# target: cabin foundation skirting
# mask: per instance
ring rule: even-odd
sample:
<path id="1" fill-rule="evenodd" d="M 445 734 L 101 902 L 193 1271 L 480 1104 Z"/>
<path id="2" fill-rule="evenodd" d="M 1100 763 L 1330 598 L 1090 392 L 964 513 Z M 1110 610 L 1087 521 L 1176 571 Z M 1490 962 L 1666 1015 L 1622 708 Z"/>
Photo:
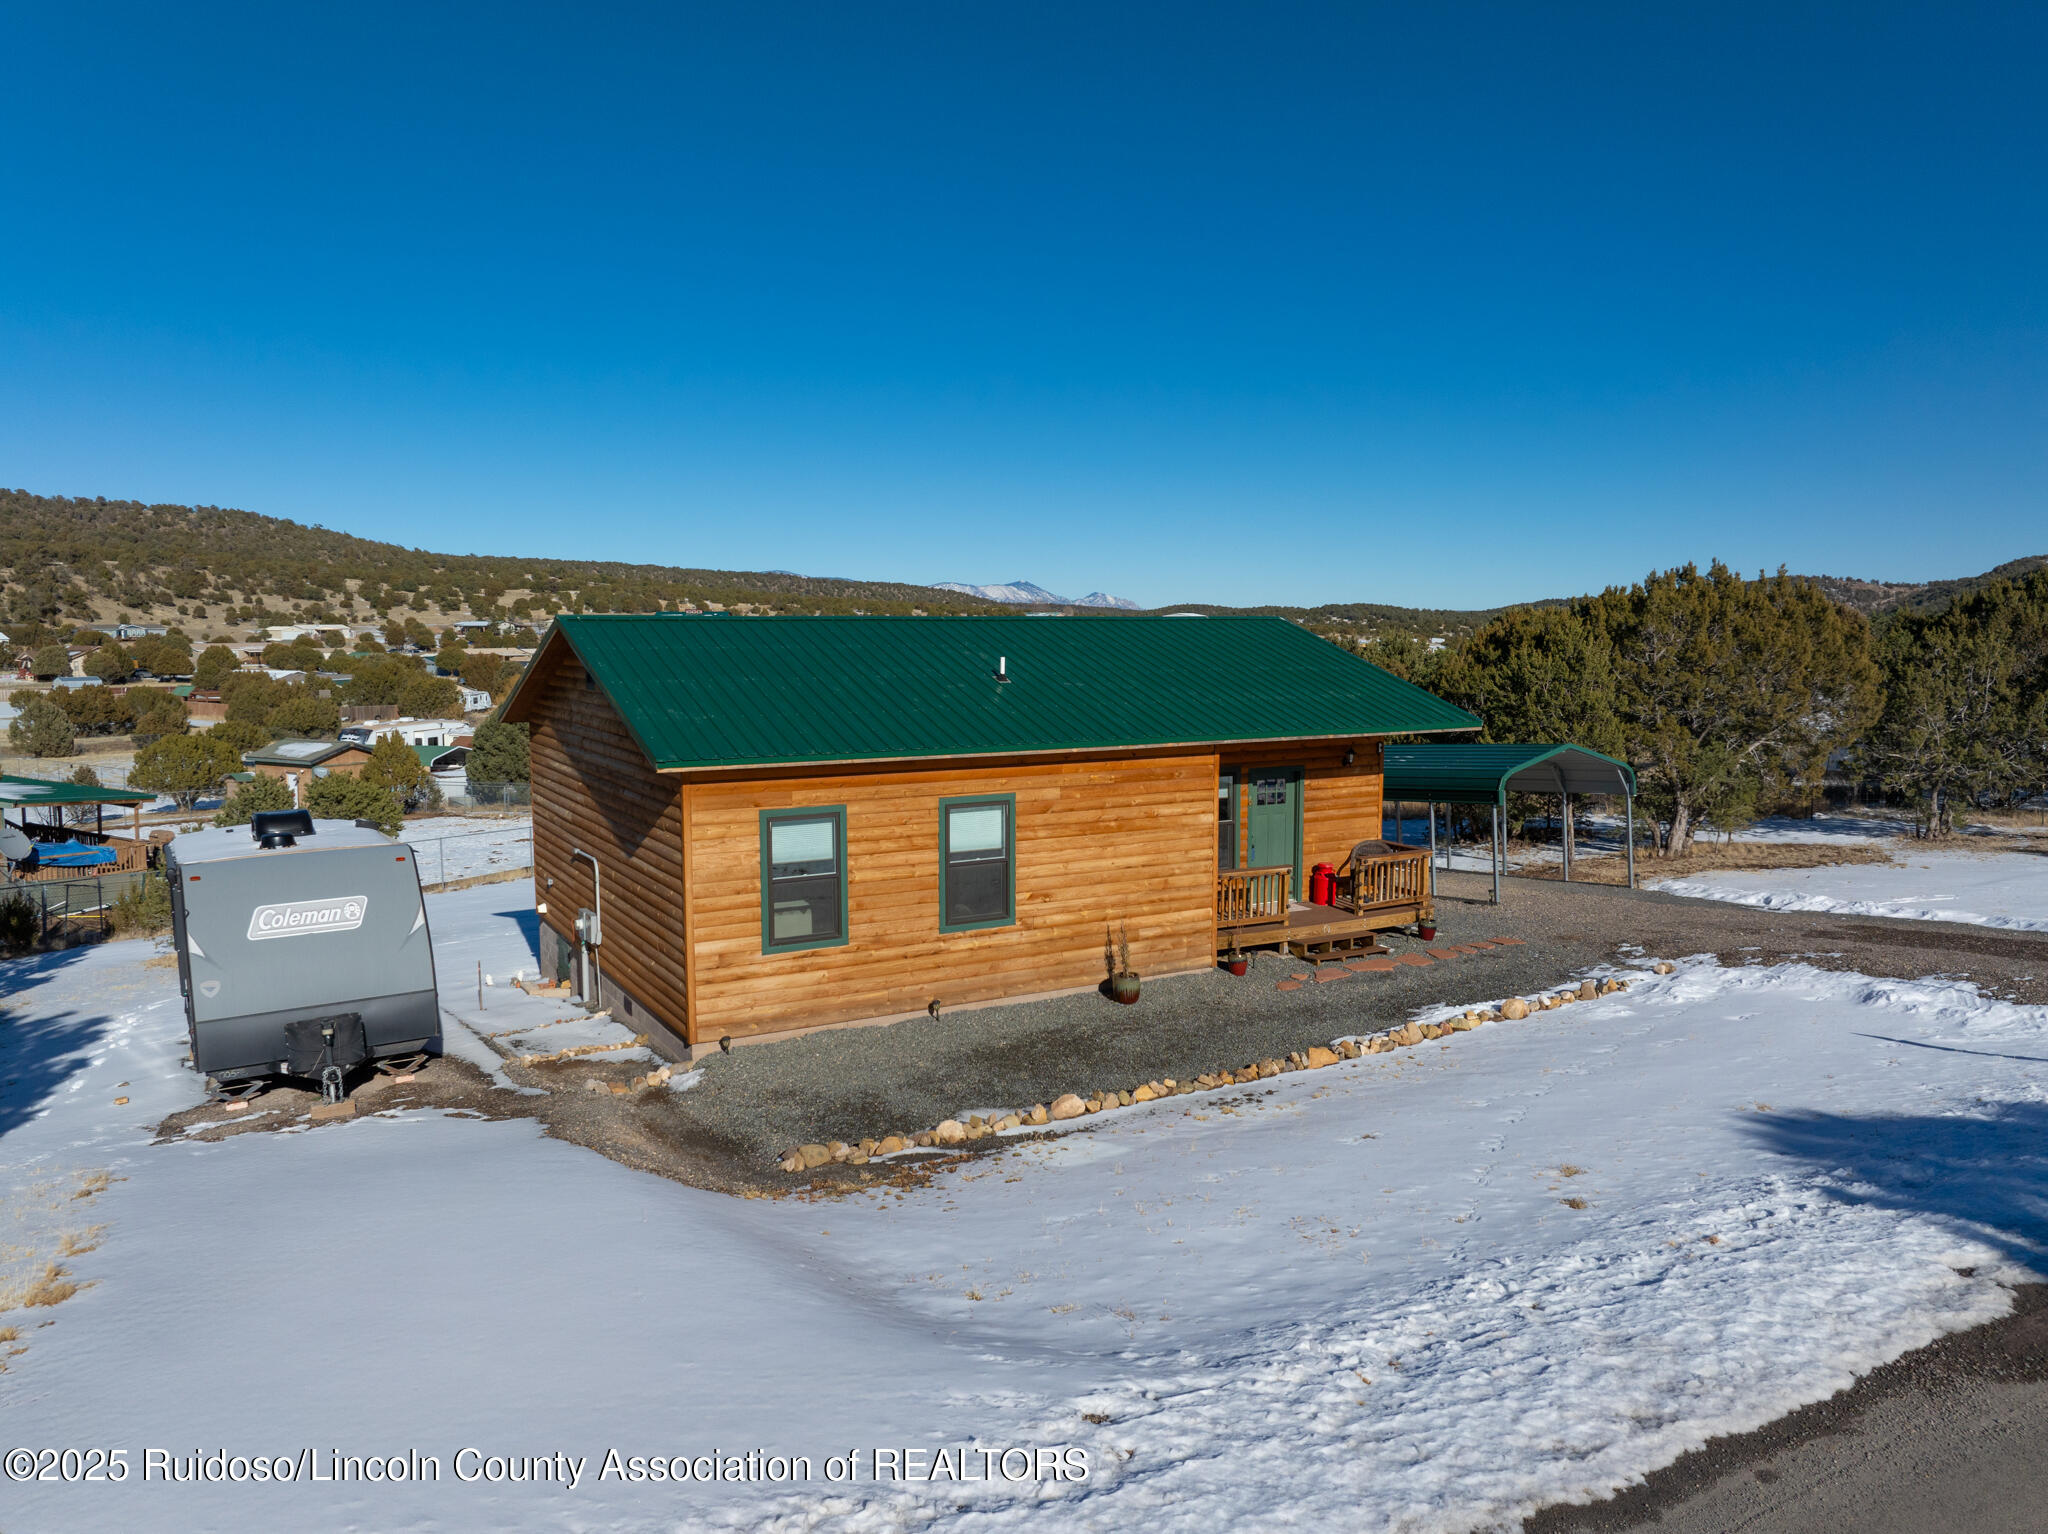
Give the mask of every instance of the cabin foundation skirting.
<path id="1" fill-rule="evenodd" d="M 592 999 L 587 981 L 586 955 L 579 955 L 573 940 L 563 937 L 543 920 L 539 930 L 538 949 L 541 976 L 549 981 L 567 980 L 578 995 L 586 997 L 592 1010 L 608 1010 L 618 1023 L 646 1036 L 648 1047 L 672 1062 L 683 1063 L 691 1057 L 679 1018 L 673 1023 L 659 1016 L 604 970 L 601 949 L 596 966 L 596 996 Z"/>

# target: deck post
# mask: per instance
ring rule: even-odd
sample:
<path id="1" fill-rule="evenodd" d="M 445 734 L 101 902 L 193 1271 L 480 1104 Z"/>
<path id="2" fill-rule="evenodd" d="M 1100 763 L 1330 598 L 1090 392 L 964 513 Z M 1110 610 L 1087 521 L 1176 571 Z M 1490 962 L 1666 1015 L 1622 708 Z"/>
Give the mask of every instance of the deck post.
<path id="1" fill-rule="evenodd" d="M 1502 833 L 1499 804 L 1497 800 L 1492 807 L 1492 876 L 1493 886 L 1492 901 L 1497 906 L 1500 902 L 1500 894 L 1502 847 L 1501 843 Z"/>
<path id="2" fill-rule="evenodd" d="M 1632 890 L 1636 888 L 1633 806 L 1633 794 L 1625 793 L 1625 810 L 1627 822 L 1627 864 L 1628 886 Z"/>
<path id="3" fill-rule="evenodd" d="M 1429 892 L 1433 898 L 1437 892 L 1436 877 L 1437 837 L 1436 818 L 1436 804 L 1432 801 L 1427 806 L 1429 821 Z"/>

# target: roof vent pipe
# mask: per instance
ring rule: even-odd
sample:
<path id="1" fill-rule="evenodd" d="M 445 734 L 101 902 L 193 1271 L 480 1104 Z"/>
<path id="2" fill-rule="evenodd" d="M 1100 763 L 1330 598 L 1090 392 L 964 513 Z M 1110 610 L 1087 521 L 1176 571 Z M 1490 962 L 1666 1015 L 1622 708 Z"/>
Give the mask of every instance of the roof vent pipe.
<path id="1" fill-rule="evenodd" d="M 1002 655 L 999 659 L 995 679 L 1000 683 L 1007 683 L 1009 679 L 1007 672 L 1007 657 Z"/>

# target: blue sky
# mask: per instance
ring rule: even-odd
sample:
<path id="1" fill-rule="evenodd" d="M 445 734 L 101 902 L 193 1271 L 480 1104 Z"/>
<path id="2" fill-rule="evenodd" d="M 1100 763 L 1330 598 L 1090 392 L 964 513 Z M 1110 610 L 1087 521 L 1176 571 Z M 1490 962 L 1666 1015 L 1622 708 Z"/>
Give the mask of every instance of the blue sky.
<path id="1" fill-rule="evenodd" d="M 2037 7 L 1664 7 L 1033 5 L 7 7 L 0 117 L 0 482 L 36 491 L 231 505 L 448 551 L 530 552 L 923 581 L 1032 579 L 1071 596 L 1100 587 L 1151 603 L 1364 600 L 1466 607 L 1582 591 L 1690 559 L 1897 579 L 1955 576 L 2048 548 L 2048 160 L 2048 13 Z"/>

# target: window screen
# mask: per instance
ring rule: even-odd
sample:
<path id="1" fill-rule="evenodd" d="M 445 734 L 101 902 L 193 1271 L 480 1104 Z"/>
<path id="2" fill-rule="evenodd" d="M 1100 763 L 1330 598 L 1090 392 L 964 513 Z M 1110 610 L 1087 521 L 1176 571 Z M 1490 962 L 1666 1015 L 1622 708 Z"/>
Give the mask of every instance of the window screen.
<path id="1" fill-rule="evenodd" d="M 1012 892 L 1010 805 L 997 803 L 947 805 L 943 817 L 944 898 L 943 917 L 946 926 L 1006 922 L 1011 918 Z"/>
<path id="2" fill-rule="evenodd" d="M 840 822 L 836 815 L 776 817 L 768 822 L 767 945 L 808 944 L 841 937 L 844 932 L 841 867 Z"/>

